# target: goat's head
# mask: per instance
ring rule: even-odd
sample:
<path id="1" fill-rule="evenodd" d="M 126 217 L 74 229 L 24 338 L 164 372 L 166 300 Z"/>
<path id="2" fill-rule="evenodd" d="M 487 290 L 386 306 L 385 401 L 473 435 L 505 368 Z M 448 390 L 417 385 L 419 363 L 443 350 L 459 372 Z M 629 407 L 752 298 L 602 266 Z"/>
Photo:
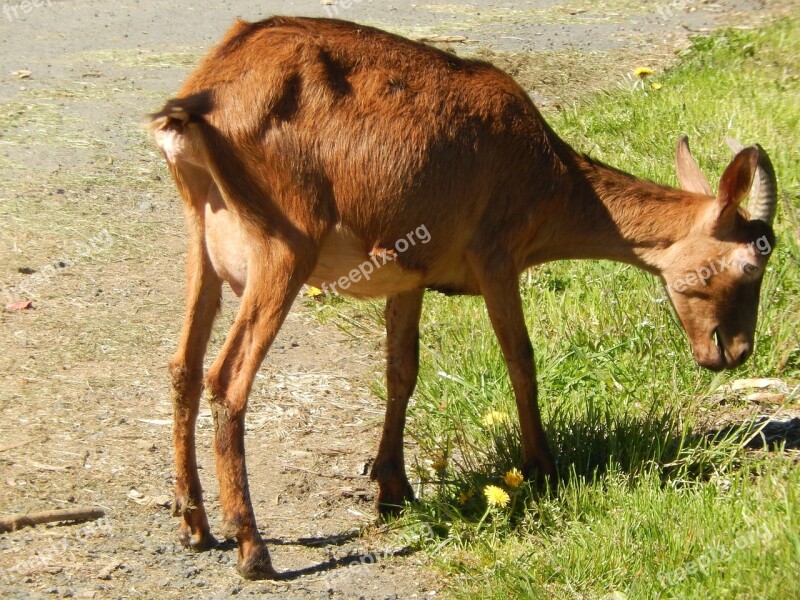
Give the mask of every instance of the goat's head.
<path id="1" fill-rule="evenodd" d="M 683 137 L 678 144 L 676 165 L 682 189 L 711 197 L 689 236 L 672 245 L 662 273 L 670 299 L 690 340 L 696 362 L 703 367 L 716 371 L 735 368 L 744 362 L 752 353 L 761 285 L 768 259 L 774 248 L 775 241 L 772 225 L 776 211 L 777 187 L 774 170 L 768 156 L 759 145 L 745 148 L 733 140 L 728 141 L 736 154 L 722 176 L 716 196 L 690 152 L 687 139 Z M 750 217 L 738 206 L 749 193 Z"/>

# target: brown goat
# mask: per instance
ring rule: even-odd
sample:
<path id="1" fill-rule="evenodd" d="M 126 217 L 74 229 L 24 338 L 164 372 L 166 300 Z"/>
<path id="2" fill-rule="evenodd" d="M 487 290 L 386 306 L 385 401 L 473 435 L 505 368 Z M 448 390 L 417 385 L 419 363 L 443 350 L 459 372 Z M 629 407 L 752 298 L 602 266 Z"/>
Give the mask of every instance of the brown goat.
<path id="1" fill-rule="evenodd" d="M 259 534 L 251 504 L 245 467 L 244 418 L 252 381 L 303 283 L 335 288 L 358 297 L 386 297 L 388 405 L 381 442 L 371 475 L 379 484 L 378 507 L 385 514 L 414 498 L 404 471 L 403 436 L 406 409 L 418 373 L 418 327 L 424 289 L 483 296 L 510 373 L 519 414 L 525 475 L 554 476 L 556 469 L 541 425 L 532 348 L 525 325 L 517 278 L 527 267 L 556 259 L 601 258 L 629 263 L 661 277 L 689 338 L 697 363 L 712 370 L 737 367 L 751 354 L 762 277 L 774 240 L 771 224 L 776 210 L 776 182 L 768 157 L 759 146 L 741 149 L 723 173 L 716 196 L 691 156 L 685 138 L 679 142 L 677 165 L 683 192 L 644 181 L 576 153 L 552 131 L 523 90 L 509 76 L 484 62 L 468 60 L 375 29 L 337 20 L 274 18 L 257 23 L 237 22 L 162 111 L 152 115 L 151 126 L 183 199 L 189 236 L 186 312 L 179 348 L 170 365 L 175 409 L 176 515 L 181 516 L 180 541 L 196 551 L 213 546 L 196 465 L 194 431 L 203 382 L 203 360 L 224 281 L 242 298 L 238 316 L 204 380 L 215 423 L 215 451 L 225 536 L 239 540 L 238 570 L 247 578 L 275 577 L 267 548 Z M 752 220 L 739 207 L 756 178 L 758 193 L 751 198 Z"/>

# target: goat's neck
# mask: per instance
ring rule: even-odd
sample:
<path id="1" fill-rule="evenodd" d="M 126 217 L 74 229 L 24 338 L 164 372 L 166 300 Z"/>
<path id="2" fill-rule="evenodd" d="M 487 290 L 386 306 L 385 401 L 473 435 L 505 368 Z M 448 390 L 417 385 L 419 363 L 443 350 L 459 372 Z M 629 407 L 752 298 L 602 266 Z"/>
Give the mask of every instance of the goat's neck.
<path id="1" fill-rule="evenodd" d="M 645 181 L 587 158 L 573 153 L 569 158 L 569 166 L 566 170 L 568 181 L 554 193 L 547 222 L 541 224 L 540 234 L 547 232 L 542 238 L 550 238 L 531 255 L 532 263 L 555 259 L 607 259 L 631 264 L 655 274 L 661 273 L 667 265 L 669 250 L 675 243 L 691 234 L 709 207 L 709 198 Z"/>

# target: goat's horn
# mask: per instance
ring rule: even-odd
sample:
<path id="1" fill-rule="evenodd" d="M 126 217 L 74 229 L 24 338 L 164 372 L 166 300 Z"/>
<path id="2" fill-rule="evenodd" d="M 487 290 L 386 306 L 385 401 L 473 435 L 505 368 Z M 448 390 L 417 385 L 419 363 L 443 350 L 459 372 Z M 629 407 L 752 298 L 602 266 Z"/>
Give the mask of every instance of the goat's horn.
<path id="1" fill-rule="evenodd" d="M 760 145 L 756 144 L 759 154 L 757 170 L 750 193 L 749 208 L 753 220 L 761 220 L 772 226 L 776 214 L 778 197 L 777 188 L 777 181 L 773 165 L 768 155 Z M 733 138 L 727 138 L 726 142 L 734 153 L 738 153 L 744 148 L 742 144 Z"/>

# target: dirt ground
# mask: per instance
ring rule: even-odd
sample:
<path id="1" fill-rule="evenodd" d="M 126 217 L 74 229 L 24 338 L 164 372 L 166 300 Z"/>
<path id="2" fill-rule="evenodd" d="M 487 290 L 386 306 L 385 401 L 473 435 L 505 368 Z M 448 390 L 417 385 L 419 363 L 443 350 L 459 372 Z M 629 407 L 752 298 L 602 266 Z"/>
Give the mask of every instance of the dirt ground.
<path id="1" fill-rule="evenodd" d="M 5 3 L 0 21 L 0 300 L 33 300 L 33 309 L 0 313 L 0 514 L 89 505 L 106 509 L 106 519 L 87 525 L 40 526 L 0 535 L 0 597 L 70 597 L 97 598 L 226 597 L 233 594 L 288 598 L 421 598 L 447 595 L 447 583 L 426 553 L 407 551 L 404 538 L 376 523 L 373 486 L 366 475 L 382 419 L 382 401 L 376 391 L 383 367 L 380 330 L 345 330 L 318 319 L 313 301 L 299 300 L 257 378 L 251 398 L 247 434 L 251 495 L 276 567 L 289 575 L 280 582 L 245 582 L 234 571 L 236 548 L 228 544 L 205 554 L 190 554 L 176 542 L 177 521 L 170 516 L 172 485 L 171 406 L 165 367 L 175 346 L 181 321 L 184 235 L 180 205 L 161 158 L 141 128 L 142 117 L 174 93 L 199 56 L 238 15 L 252 20 L 272 14 L 337 15 L 414 36 L 456 35 L 468 39 L 452 46 L 455 52 L 488 56 L 519 77 L 538 102 L 556 106 L 622 80 L 633 66 L 667 66 L 690 35 L 725 25 L 748 27 L 769 16 L 759 0 L 649 2 L 568 0 L 460 3 L 354 0 L 349 8 L 321 5 L 319 1 L 227 0 L 201 7 L 186 1 L 43 0 L 25 4 Z M 213 531 L 219 524 L 210 412 L 204 409 L 198 424 L 199 462 Z M 212 346 L 218 348 L 238 303 L 228 292 Z M 791 1 L 768 3 L 772 16 Z"/>

